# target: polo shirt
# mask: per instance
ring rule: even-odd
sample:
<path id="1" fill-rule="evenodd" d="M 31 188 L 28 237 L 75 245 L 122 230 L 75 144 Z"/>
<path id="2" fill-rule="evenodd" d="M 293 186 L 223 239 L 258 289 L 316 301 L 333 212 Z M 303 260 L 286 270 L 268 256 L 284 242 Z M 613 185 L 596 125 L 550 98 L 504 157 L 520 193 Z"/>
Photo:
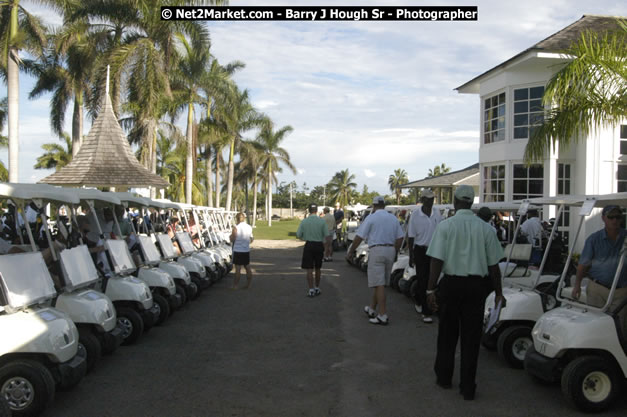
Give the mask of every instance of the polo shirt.
<path id="1" fill-rule="evenodd" d="M 402 238 L 404 234 L 401 228 L 398 220 L 393 214 L 389 213 L 383 209 L 378 209 L 367 217 L 359 227 L 356 234 L 362 239 L 367 241 L 369 247 L 377 245 L 393 245 L 397 239 Z"/>
<path id="2" fill-rule="evenodd" d="M 597 281 L 607 287 L 611 287 L 620 258 L 620 251 L 623 245 L 627 231 L 621 228 L 617 239 L 614 243 L 608 238 L 605 228 L 604 228 L 592 234 L 586 239 L 583 250 L 580 257 L 579 264 L 590 267 L 588 274 L 592 279 Z M 617 286 L 617 288 L 627 287 L 627 268 L 623 266 Z"/>
<path id="3" fill-rule="evenodd" d="M 528 218 L 521 226 L 520 230 L 527 238 L 528 242 L 535 247 L 541 247 L 543 227 L 539 218 L 537 217 Z"/>
<path id="4" fill-rule="evenodd" d="M 478 217 L 470 209 L 462 209 L 457 211 L 455 215 L 439 223 L 436 228 L 427 252 L 428 256 L 439 259 L 443 261 L 443 271 L 445 275 L 466 276 L 472 275 L 481 276 L 488 276 L 488 267 L 497 264 L 504 257 L 503 250 L 492 227 Z"/>
<path id="5" fill-rule="evenodd" d="M 439 210 L 432 208 L 430 217 L 423 212 L 422 207 L 417 208 L 419 209 L 414 210 L 411 214 L 408 227 L 408 237 L 414 239 L 414 246 L 429 246 L 436 227 L 442 220 Z"/>
<path id="6" fill-rule="evenodd" d="M 335 230 L 336 226 L 335 216 L 330 213 L 327 213 L 323 218 L 325 221 L 327 225 L 327 229 L 330 231 L 331 231 Z"/>
<path id="7" fill-rule="evenodd" d="M 310 215 L 302 221 L 301 221 L 297 230 L 297 237 L 302 240 L 307 241 L 319 242 L 323 242 L 328 234 L 327 224 L 323 219 L 314 213 Z"/>
<path id="8" fill-rule="evenodd" d="M 233 244 L 233 252 L 250 252 L 250 241 L 253 236 L 253 230 L 251 226 L 244 222 L 241 222 L 235 226 L 236 230 L 236 238 Z"/>

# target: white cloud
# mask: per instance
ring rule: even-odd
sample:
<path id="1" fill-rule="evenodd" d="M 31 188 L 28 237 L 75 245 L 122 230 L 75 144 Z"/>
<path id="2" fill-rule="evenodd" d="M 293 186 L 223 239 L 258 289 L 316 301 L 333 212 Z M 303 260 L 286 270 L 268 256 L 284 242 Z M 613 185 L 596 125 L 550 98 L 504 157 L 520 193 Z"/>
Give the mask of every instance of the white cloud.
<path id="1" fill-rule="evenodd" d="M 364 169 L 364 175 L 368 178 L 372 178 L 376 176 L 376 173 L 373 171 L 369 169 Z"/>
<path id="2" fill-rule="evenodd" d="M 306 170 L 301 168 L 298 168 L 297 171 L 298 175 L 304 175 L 306 172 Z"/>

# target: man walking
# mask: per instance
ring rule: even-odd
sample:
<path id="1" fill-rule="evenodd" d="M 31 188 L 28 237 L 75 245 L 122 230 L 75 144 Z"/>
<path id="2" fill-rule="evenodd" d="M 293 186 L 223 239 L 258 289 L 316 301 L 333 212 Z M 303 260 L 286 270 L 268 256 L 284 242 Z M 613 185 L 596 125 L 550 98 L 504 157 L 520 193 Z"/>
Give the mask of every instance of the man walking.
<path id="1" fill-rule="evenodd" d="M 503 256 L 503 251 L 493 229 L 470 210 L 474 199 L 474 190 L 471 186 L 462 185 L 457 188 L 454 195 L 455 215 L 443 221 L 437 226 L 427 252 L 431 258 L 430 277 L 427 290 L 428 302 L 433 311 L 439 311 L 439 324 L 435 365 L 436 383 L 443 388 L 451 388 L 457 341 L 461 336 L 460 392 L 466 400 L 474 400 L 476 385 L 475 378 L 483 324 L 484 305 L 490 286 L 489 274 L 496 295 L 495 304 L 505 305 L 501 287 L 501 278 L 498 262 Z M 445 274 L 439 284 L 439 296 L 436 302 L 435 289 L 441 272 Z"/>
<path id="2" fill-rule="evenodd" d="M 333 245 L 333 234 L 336 228 L 336 223 L 334 215 L 330 213 L 330 208 L 326 206 L 323 210 L 324 214 L 323 218 L 326 223 L 328 231 L 328 235 L 325 239 L 325 246 L 324 261 L 332 261 Z"/>
<path id="3" fill-rule="evenodd" d="M 436 226 L 443 220 L 438 210 L 433 210 L 434 196 L 433 190 L 428 189 L 422 190 L 420 201 L 422 207 L 412 212 L 409 222 L 408 229 L 409 254 L 410 256 L 409 265 L 416 268 L 416 276 L 418 280 L 418 287 L 415 296 L 415 301 L 416 311 L 421 312 L 424 323 L 433 323 L 432 313 L 426 301 L 426 295 L 427 285 L 429 278 L 430 262 L 431 258 L 427 254 L 427 249 L 430 243 Z"/>
<path id="4" fill-rule="evenodd" d="M 324 242 L 328 232 L 326 223 L 322 218 L 317 215 L 318 208 L 316 204 L 310 204 L 308 209 L 309 213 L 308 217 L 301 221 L 297 230 L 297 237 L 302 240 L 306 241 L 303 251 L 301 264 L 301 268 L 306 270 L 306 275 L 308 286 L 308 297 L 313 297 L 321 294 L 320 287 L 321 273 L 321 269 L 324 253 Z M 315 271 L 315 287 L 314 284 L 314 269 Z"/>
<path id="5" fill-rule="evenodd" d="M 387 325 L 389 321 L 386 310 L 385 286 L 389 285 L 391 269 L 403 239 L 403 232 L 398 221 L 395 216 L 385 211 L 385 202 L 383 197 L 378 196 L 373 199 L 372 213 L 366 218 L 359 228 L 356 236 L 347 254 L 349 261 L 354 255 L 356 249 L 364 239 L 369 244 L 368 269 L 368 286 L 373 289 L 373 297 L 370 305 L 364 307 L 364 311 L 370 319 L 370 323 L 374 324 Z"/>

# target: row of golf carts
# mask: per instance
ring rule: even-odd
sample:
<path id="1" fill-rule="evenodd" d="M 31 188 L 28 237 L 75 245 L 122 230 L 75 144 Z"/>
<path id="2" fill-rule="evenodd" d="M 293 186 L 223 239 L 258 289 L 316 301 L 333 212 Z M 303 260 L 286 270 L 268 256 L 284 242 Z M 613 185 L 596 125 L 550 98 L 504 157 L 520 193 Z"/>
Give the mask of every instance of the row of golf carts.
<path id="1" fill-rule="evenodd" d="M 473 205 L 472 210 L 477 211 L 485 205 L 494 211 L 517 213 L 508 218 L 511 239 L 505 245 L 506 258 L 500 265 L 506 305 L 495 309 L 493 292 L 487 297 L 485 307 L 483 345 L 486 349 L 497 352 L 506 364 L 514 368 L 523 368 L 534 378 L 548 382 L 560 382 L 563 394 L 570 403 L 583 411 L 596 412 L 607 409 L 625 387 L 627 372 L 627 301 L 611 308 L 627 248 L 627 239 L 621 251 L 620 261 L 605 306 L 587 305 L 585 290 L 588 279 L 583 279 L 581 296 L 577 300 L 571 296 L 576 270 L 573 264 L 573 255 L 585 218 L 600 213 L 600 208 L 610 205 L 627 206 L 627 192 L 608 195 L 547 197 L 509 203 L 483 203 Z M 554 207 L 555 217 L 548 231 L 541 263 L 531 267 L 532 245 L 518 239 L 521 224 L 525 221 L 529 210 Z M 405 243 L 392 270 L 391 285 L 413 299 L 418 283 L 415 267 L 409 266 L 409 257 Z M 569 251 L 562 241 L 558 231 L 564 215 L 580 219 Z M 368 249 L 366 242 L 357 249 L 354 265 L 367 270 Z M 389 207 L 394 214 L 404 210 L 407 224 L 412 212 L 421 206 Z M 445 219 L 453 210 L 452 205 L 434 205 L 434 210 L 439 210 Z"/>
<path id="2" fill-rule="evenodd" d="M 11 208 L 6 214 L 5 223 L 13 233 L 11 247 L 0 258 L 0 400 L 16 416 L 38 415 L 51 401 L 56 389 L 68 389 L 77 384 L 88 371 L 94 367 L 102 355 L 113 352 L 119 345 L 136 343 L 146 331 L 168 319 L 170 315 L 228 273 L 232 269 L 231 250 L 228 240 L 232 214 L 219 210 L 139 197 L 126 193 L 104 192 L 91 189 L 64 189 L 46 185 L 0 183 L 0 200 Z M 167 233 L 168 218 L 180 218 L 182 226 Z M 27 209 L 36 213 L 35 223 L 24 222 Z M 89 248 L 85 239 L 95 235 L 98 244 Z"/>

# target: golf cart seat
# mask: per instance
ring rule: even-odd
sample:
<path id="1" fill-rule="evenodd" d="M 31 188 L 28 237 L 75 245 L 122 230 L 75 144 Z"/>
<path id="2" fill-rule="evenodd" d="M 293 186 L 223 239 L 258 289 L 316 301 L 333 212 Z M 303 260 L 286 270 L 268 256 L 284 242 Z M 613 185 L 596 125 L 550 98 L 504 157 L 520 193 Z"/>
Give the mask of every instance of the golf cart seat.
<path id="1" fill-rule="evenodd" d="M 504 262 L 505 267 L 501 274 L 505 277 L 526 277 L 529 268 L 529 264 L 533 248 L 531 244 L 517 244 L 513 245 L 513 251 L 512 248 L 512 244 L 508 244 L 504 250 L 505 255 L 511 254 L 509 260 L 510 260 L 509 264 Z M 524 267 L 524 271 L 520 274 L 520 269 Z"/>
<path id="2" fill-rule="evenodd" d="M 589 280 L 588 278 L 583 278 L 581 286 L 581 293 L 578 301 L 583 302 L 581 303 L 587 304 L 587 300 L 586 291 Z M 562 297 L 570 299 L 573 299 L 572 295 L 573 287 L 569 286 L 563 288 L 561 292 Z M 575 282 L 575 276 L 571 276 L 570 282 Z"/>

